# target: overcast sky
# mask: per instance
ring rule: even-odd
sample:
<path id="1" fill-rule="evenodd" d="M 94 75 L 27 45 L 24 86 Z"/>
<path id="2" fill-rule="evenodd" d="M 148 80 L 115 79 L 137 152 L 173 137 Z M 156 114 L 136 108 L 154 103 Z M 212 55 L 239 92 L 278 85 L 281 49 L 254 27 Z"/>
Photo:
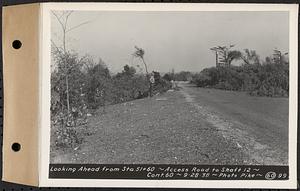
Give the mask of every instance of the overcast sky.
<path id="1" fill-rule="evenodd" d="M 246 48 L 256 50 L 263 60 L 267 56 L 271 55 L 274 48 L 287 52 L 289 44 L 288 23 L 288 12 L 105 12 L 101 11 L 97 12 L 75 11 L 71 16 L 69 20 L 69 27 L 75 26 L 89 20 L 90 22 L 75 29 L 67 34 L 68 44 L 67 48 L 76 51 L 81 55 L 88 54 L 92 55 L 97 60 L 101 57 L 112 72 L 120 72 L 125 64 L 135 66 L 141 63 L 137 60 L 132 60 L 132 56 L 135 44 L 145 50 L 145 60 L 149 66 L 149 70 L 154 70 L 162 72 L 169 72 L 174 68 L 175 72 L 182 71 L 191 71 L 196 72 L 215 65 L 215 57 L 210 48 L 217 45 L 224 45 L 235 44 L 234 50 L 242 50 Z M 62 34 L 57 21 L 54 16 L 52 18 L 52 38 L 58 45 Z"/>

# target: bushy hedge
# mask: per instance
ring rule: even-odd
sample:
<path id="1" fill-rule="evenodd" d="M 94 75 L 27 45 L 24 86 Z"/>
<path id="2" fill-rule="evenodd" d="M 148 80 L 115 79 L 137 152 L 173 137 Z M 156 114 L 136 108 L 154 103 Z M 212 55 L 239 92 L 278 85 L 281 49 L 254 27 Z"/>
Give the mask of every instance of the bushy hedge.
<path id="1" fill-rule="evenodd" d="M 51 140 L 53 145 L 60 148 L 72 148 L 81 143 L 82 139 L 78 128 L 85 129 L 84 127 L 87 123 L 87 115 L 90 111 L 95 110 L 101 107 L 105 112 L 105 106 L 125 102 L 146 97 L 149 95 L 150 85 L 149 76 L 142 74 L 137 74 L 135 68 L 125 65 L 122 71 L 114 75 L 112 75 L 108 68 L 104 64 L 103 62 L 97 64 L 93 63 L 87 64 L 79 61 L 77 55 L 67 54 L 62 61 L 62 59 L 58 60 L 58 66 L 51 72 L 51 130 L 52 136 Z M 155 83 L 151 85 L 153 95 L 167 91 L 171 86 L 169 82 L 161 78 L 159 72 L 154 72 Z M 68 105 L 67 98 L 69 101 L 69 108 Z"/>
<path id="2" fill-rule="evenodd" d="M 200 87 L 209 87 L 227 90 L 240 91 L 248 91 L 251 95 L 276 97 L 277 96 L 288 96 L 289 90 L 289 63 L 266 63 L 264 64 L 255 64 L 238 66 L 222 67 L 214 67 L 205 69 L 199 73 L 194 75 L 192 81 L 195 84 Z"/>
<path id="3" fill-rule="evenodd" d="M 149 96 L 150 92 L 150 88 L 149 77 L 143 74 L 137 74 L 135 68 L 125 65 L 123 71 L 112 76 L 108 75 L 103 75 L 102 71 L 106 69 L 104 67 L 99 71 L 95 73 L 90 75 L 90 78 L 94 79 L 92 84 L 89 85 L 88 89 L 90 90 L 87 95 L 89 99 L 88 100 L 88 104 L 90 108 L 97 108 L 102 106 L 115 104 L 129 101 Z M 153 72 L 155 81 L 152 85 L 152 93 L 153 95 L 167 91 L 171 86 L 169 82 L 161 78 L 159 72 Z"/>
<path id="4" fill-rule="evenodd" d="M 154 95 L 160 93 L 162 93 L 170 89 L 171 89 L 172 85 L 171 82 L 161 77 L 160 73 L 158 72 L 153 72 L 154 74 L 155 84 L 154 82 L 152 90 Z"/>
<path id="5" fill-rule="evenodd" d="M 178 73 L 171 72 L 164 74 L 163 79 L 164 79 L 168 81 L 172 81 L 170 80 L 177 81 L 189 81 L 191 79 L 192 75 L 192 73 L 188 71 L 182 71 Z"/>

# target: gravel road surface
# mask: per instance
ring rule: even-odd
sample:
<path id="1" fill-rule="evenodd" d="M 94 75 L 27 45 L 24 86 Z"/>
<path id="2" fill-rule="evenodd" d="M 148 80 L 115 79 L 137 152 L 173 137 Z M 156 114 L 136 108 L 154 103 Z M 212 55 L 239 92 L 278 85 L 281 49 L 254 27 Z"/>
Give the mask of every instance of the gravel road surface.
<path id="1" fill-rule="evenodd" d="M 239 164 L 286 165 L 288 161 L 288 98 L 280 98 L 252 97 L 243 92 L 235 92 L 203 88 L 199 88 L 187 83 L 179 82 L 180 91 L 171 91 L 150 98 L 140 99 L 107 107 L 105 114 L 100 108 L 95 114 L 89 118 L 88 129 L 91 135 L 85 137 L 83 144 L 78 147 L 67 152 L 57 152 L 51 156 L 51 163 L 86 163 L 109 164 L 215 164 Z"/>

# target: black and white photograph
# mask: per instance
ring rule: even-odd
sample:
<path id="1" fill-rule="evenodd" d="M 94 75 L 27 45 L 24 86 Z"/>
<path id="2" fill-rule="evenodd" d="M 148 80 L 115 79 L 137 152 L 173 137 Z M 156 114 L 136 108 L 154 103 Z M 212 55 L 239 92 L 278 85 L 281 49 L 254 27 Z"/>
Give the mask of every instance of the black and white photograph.
<path id="1" fill-rule="evenodd" d="M 186 165 L 264 165 L 289 166 L 289 90 L 290 86 L 289 11 L 111 11 L 51 10 L 51 119 L 50 164 L 155 164 Z"/>

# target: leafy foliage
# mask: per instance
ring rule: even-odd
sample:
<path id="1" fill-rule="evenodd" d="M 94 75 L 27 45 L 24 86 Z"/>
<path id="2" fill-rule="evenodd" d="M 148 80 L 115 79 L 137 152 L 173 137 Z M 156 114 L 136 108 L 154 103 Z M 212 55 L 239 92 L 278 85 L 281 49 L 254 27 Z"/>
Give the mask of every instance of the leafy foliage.
<path id="1" fill-rule="evenodd" d="M 91 111 L 101 108 L 105 113 L 105 106 L 120 103 L 149 96 L 149 75 L 137 74 L 135 68 L 127 65 L 124 66 L 123 70 L 113 76 L 102 60 L 95 64 L 89 55 L 81 58 L 76 54 L 70 52 L 62 54 L 56 54 L 51 74 L 51 119 L 53 143 L 56 147 L 73 148 L 82 142 L 78 128 L 84 129 L 87 122 L 87 118 Z M 155 83 L 153 85 L 153 93 L 161 93 L 170 89 L 170 82 L 161 78 L 159 72 L 154 72 Z M 68 110 L 68 102 L 70 108 Z"/>
<path id="2" fill-rule="evenodd" d="M 174 80 L 175 81 L 187 81 L 191 80 L 192 74 L 191 72 L 187 71 L 182 71 L 178 73 L 167 73 L 163 76 L 163 80 L 164 79 L 168 81 Z"/>
<path id="3" fill-rule="evenodd" d="M 268 63 L 260 64 L 246 64 L 241 66 L 219 67 L 214 67 L 205 69 L 199 73 L 194 75 L 192 82 L 201 87 L 210 87 L 227 90 L 242 91 L 248 91 L 251 95 L 264 96 L 268 96 L 272 97 L 277 96 L 288 96 L 289 86 L 289 64 L 285 62 L 277 63 L 272 63 Z"/>

